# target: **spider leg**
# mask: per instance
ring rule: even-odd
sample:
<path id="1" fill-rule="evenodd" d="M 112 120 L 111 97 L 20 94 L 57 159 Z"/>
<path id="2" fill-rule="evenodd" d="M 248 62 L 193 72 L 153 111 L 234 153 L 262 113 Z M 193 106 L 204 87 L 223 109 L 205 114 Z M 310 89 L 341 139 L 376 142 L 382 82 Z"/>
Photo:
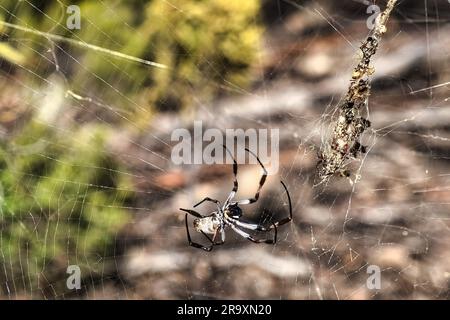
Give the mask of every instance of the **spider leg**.
<path id="1" fill-rule="evenodd" d="M 269 228 L 262 226 L 258 224 L 249 223 L 236 220 L 236 225 L 246 229 L 259 231 L 266 232 L 271 230 L 272 228 L 269 227 Z"/>
<path id="2" fill-rule="evenodd" d="M 204 233 L 202 231 L 202 233 L 211 243 L 211 245 L 209 246 L 204 246 L 195 242 L 192 241 L 191 238 L 188 225 L 188 221 L 187 217 L 188 215 L 186 212 L 185 219 L 185 223 L 188 241 L 189 245 L 196 248 L 201 249 L 205 251 L 209 252 L 213 249 L 214 245 L 218 245 L 223 244 L 223 240 L 221 243 L 215 243 L 215 239 L 217 235 L 217 230 L 213 237 L 212 239 Z"/>
<path id="3" fill-rule="evenodd" d="M 283 181 L 280 181 L 284 188 L 286 192 L 288 200 L 289 210 L 289 216 L 278 221 L 271 225 L 270 229 L 272 229 L 274 227 L 278 227 L 287 223 L 291 221 L 293 217 L 292 208 L 291 198 L 287 188 Z"/>
<path id="4" fill-rule="evenodd" d="M 230 223 L 234 224 L 238 226 L 249 230 L 263 231 L 270 231 L 271 229 L 272 228 L 267 228 L 258 224 L 256 224 L 239 220 L 228 216 L 226 216 L 225 219 Z"/>
<path id="5" fill-rule="evenodd" d="M 230 156 L 233 161 L 233 169 L 234 181 L 234 185 L 232 190 L 227 199 L 225 203 L 228 203 L 235 195 L 238 190 L 238 186 L 237 173 L 238 167 L 237 163 L 230 150 L 224 145 L 223 146 L 226 151 Z"/>
<path id="6" fill-rule="evenodd" d="M 216 236 L 217 238 L 218 231 L 215 232 L 212 239 L 206 234 L 207 233 L 201 232 L 209 241 L 215 245 L 220 245 L 224 244 L 225 240 L 223 230 L 220 230 L 221 236 L 221 240 L 218 242 L 215 241 Z"/>
<path id="7" fill-rule="evenodd" d="M 276 244 L 277 240 L 277 228 L 274 224 L 273 227 L 274 231 L 274 235 L 273 239 L 257 239 L 252 236 L 246 232 L 245 232 L 234 225 L 235 224 L 229 223 L 229 225 L 232 229 L 234 231 L 243 237 L 255 243 L 261 243 L 272 244 Z"/>
<path id="8" fill-rule="evenodd" d="M 198 218 L 202 218 L 205 216 L 203 216 L 199 213 L 193 210 L 180 208 L 179 209 L 185 212 Z"/>
<path id="9" fill-rule="evenodd" d="M 250 204 L 255 202 L 259 199 L 259 195 L 262 188 L 266 180 L 268 173 L 264 166 L 257 155 L 255 154 L 247 148 L 245 150 L 254 156 L 257 160 L 263 170 L 263 173 L 260 179 L 258 188 L 256 193 L 254 197 L 249 199 L 245 199 L 243 200 L 237 201 L 237 204 L 241 205 L 246 204 Z"/>
<path id="10" fill-rule="evenodd" d="M 205 197 L 205 198 L 193 206 L 194 208 L 198 206 L 204 202 L 207 201 L 215 203 L 218 207 L 219 209 L 220 207 L 220 201 L 216 200 L 217 199 L 213 199 L 209 197 Z"/>

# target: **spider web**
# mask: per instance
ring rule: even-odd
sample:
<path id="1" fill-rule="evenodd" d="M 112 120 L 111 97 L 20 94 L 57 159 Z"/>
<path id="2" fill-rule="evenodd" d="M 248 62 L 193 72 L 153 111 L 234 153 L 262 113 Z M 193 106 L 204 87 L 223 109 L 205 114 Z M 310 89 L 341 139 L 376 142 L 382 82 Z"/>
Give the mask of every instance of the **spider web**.
<path id="1" fill-rule="evenodd" d="M 162 41 L 135 50 L 128 40 L 146 39 L 145 11 L 150 3 L 170 7 L 176 20 L 193 19 L 200 9 L 189 1 L 133 1 L 134 9 L 121 2 L 98 1 L 95 6 L 79 0 L 83 25 L 79 31 L 66 28 L 66 2 L 58 1 L 57 7 L 41 0 L 0 3 L 1 26 L 0 59 L 1 188 L 0 235 L 0 297 L 8 299 L 27 298 L 131 298 L 346 299 L 449 298 L 450 260 L 450 198 L 449 65 L 450 3 L 431 1 L 399 1 L 375 59 L 371 98 L 365 112 L 372 125 L 362 138 L 368 152 L 351 163 L 351 178 L 334 177 L 325 185 L 315 185 L 316 153 L 327 139 L 338 106 L 347 89 L 359 44 L 368 34 L 366 8 L 373 3 L 384 9 L 385 2 L 345 1 L 338 5 L 330 1 L 263 1 L 251 24 L 265 26 L 248 75 L 250 84 L 241 84 L 239 72 L 227 77 L 232 68 L 227 61 L 214 61 L 193 51 L 163 51 L 164 36 L 177 38 L 180 31 L 155 10 L 150 16 L 163 25 Z M 175 165 L 171 160 L 171 133 L 178 128 L 192 129 L 193 121 L 202 121 L 205 128 L 280 129 L 280 171 L 269 177 L 256 204 L 243 207 L 245 216 L 253 222 L 265 223 L 288 216 L 287 200 L 279 181 L 284 180 L 292 197 L 294 221 L 279 228 L 278 241 L 274 246 L 254 244 L 228 231 L 225 244 L 208 253 L 187 245 L 182 208 L 188 208 L 206 196 L 225 200 L 233 185 L 231 165 Z M 237 199 L 254 196 L 261 172 L 257 165 L 239 165 L 238 176 L 240 187 Z M 160 80 L 173 75 L 171 62 L 193 58 L 194 71 L 184 69 L 177 80 Z M 67 266 L 75 265 L 81 269 L 81 289 L 67 288 Z M 381 271 L 381 288 L 368 288 L 368 266 L 378 266 Z M 39 28 L 31 24 L 30 16 L 39 17 Z M 205 205 L 199 211 L 206 214 L 215 208 Z M 208 1 L 205 8 L 221 1 Z"/>

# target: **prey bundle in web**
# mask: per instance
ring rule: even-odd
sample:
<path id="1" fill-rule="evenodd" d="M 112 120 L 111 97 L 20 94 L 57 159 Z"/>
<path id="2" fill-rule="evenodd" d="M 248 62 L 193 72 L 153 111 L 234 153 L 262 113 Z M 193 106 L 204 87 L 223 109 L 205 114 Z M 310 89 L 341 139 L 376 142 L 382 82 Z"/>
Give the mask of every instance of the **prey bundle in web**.
<path id="1" fill-rule="evenodd" d="M 397 0 L 389 0 L 385 9 L 375 20 L 375 25 L 372 31 L 359 48 L 359 55 L 358 62 L 353 71 L 347 93 L 338 108 L 338 114 L 336 119 L 332 123 L 332 129 L 331 136 L 324 144 L 318 154 L 319 160 L 317 168 L 318 184 L 322 183 L 328 180 L 333 175 L 338 174 L 348 178 L 351 174 L 347 168 L 349 164 L 361 154 L 366 152 L 366 147 L 361 144 L 361 138 L 363 134 L 371 125 L 370 121 L 361 114 L 363 110 L 367 107 L 368 101 L 371 91 L 371 76 L 374 74 L 375 70 L 371 64 L 371 60 L 378 50 L 380 41 L 383 35 L 387 31 L 386 24 Z"/>

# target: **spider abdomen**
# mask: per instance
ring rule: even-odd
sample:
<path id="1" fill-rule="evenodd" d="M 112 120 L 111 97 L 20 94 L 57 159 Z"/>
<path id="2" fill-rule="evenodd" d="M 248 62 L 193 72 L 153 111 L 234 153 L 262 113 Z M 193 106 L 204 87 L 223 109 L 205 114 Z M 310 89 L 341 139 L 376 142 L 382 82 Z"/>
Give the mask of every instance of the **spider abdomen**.
<path id="1" fill-rule="evenodd" d="M 214 234 L 219 228 L 221 224 L 220 220 L 216 217 L 206 217 L 202 218 L 196 219 L 194 221 L 194 228 L 199 232 L 203 232 L 209 234 Z"/>

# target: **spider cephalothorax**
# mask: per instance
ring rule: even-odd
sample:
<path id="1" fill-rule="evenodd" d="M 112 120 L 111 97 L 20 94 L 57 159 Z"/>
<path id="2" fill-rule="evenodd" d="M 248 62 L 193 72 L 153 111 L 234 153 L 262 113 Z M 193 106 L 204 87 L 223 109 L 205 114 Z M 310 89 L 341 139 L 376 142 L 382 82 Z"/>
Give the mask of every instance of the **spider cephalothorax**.
<path id="1" fill-rule="evenodd" d="M 223 205 L 218 200 L 207 197 L 198 203 L 194 205 L 194 208 L 206 201 L 211 202 L 216 204 L 217 210 L 204 217 L 199 213 L 193 210 L 180 208 L 181 210 L 186 212 L 185 219 L 186 229 L 189 245 L 207 251 L 211 251 L 215 245 L 222 245 L 225 241 L 225 229 L 228 227 L 243 237 L 255 243 L 262 243 L 275 244 L 277 240 L 277 227 L 292 221 L 292 207 L 289 193 L 285 184 L 281 180 L 281 183 L 287 194 L 289 209 L 289 217 L 285 218 L 270 225 L 263 225 L 246 222 L 241 219 L 243 212 L 239 205 L 244 205 L 254 203 L 259 199 L 259 194 L 265 182 L 267 175 L 267 171 L 259 159 L 254 153 L 247 149 L 246 151 L 255 156 L 263 171 L 256 194 L 253 198 L 235 201 L 234 196 L 238 190 L 237 171 L 237 163 L 232 156 L 230 151 L 224 145 L 224 147 L 233 159 L 234 186 L 228 197 Z M 188 214 L 192 215 L 196 218 L 193 223 L 196 231 L 203 234 L 211 244 L 206 246 L 196 243 L 191 240 L 187 218 Z M 254 230 L 264 232 L 269 232 L 274 229 L 274 234 L 272 239 L 257 239 L 248 233 L 241 229 Z M 220 234 L 220 241 L 215 240 Z M 213 236 L 211 238 L 208 234 Z"/>
<path id="2" fill-rule="evenodd" d="M 232 217 L 230 218 L 238 219 L 242 217 L 242 209 L 235 203 L 230 203 L 230 205 L 226 208 L 224 208 L 223 212 L 225 216 Z"/>

